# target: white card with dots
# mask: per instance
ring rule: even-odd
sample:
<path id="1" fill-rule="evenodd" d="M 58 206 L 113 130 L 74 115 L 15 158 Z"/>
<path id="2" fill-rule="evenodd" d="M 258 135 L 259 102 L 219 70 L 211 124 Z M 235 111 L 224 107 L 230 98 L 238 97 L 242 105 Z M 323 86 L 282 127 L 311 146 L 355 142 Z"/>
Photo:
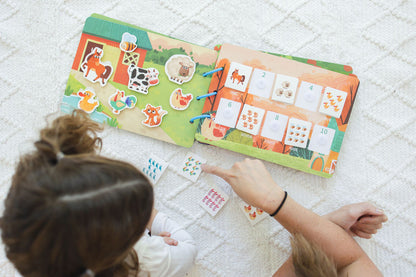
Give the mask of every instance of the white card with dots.
<path id="1" fill-rule="evenodd" d="M 248 133 L 253 135 L 257 135 L 259 132 L 260 127 L 262 122 L 265 111 L 263 109 L 249 105 L 245 104 L 247 105 L 244 105 L 236 128 L 240 130 Z"/>
<path id="2" fill-rule="evenodd" d="M 164 172 L 168 166 L 168 163 L 166 162 L 162 159 L 153 154 L 151 154 L 146 162 L 146 164 L 142 169 L 142 171 L 148 178 L 153 185 L 157 183 L 161 176 Z"/>
<path id="3" fill-rule="evenodd" d="M 203 207 L 211 216 L 215 216 L 228 200 L 229 196 L 215 185 L 210 185 L 209 189 L 208 190 L 203 196 L 199 203 L 201 207 Z"/>
<path id="4" fill-rule="evenodd" d="M 319 110 L 321 113 L 337 118 L 339 118 L 341 114 L 348 94 L 346 92 L 335 89 L 334 88 L 326 87 L 324 93 L 322 101 Z"/>
<path id="5" fill-rule="evenodd" d="M 291 118 L 289 121 L 287 130 L 286 134 L 285 143 L 287 145 L 295 146 L 301 148 L 306 148 L 312 123 L 307 121 L 300 120 L 295 118 Z"/>
<path id="6" fill-rule="evenodd" d="M 283 102 L 289 104 L 293 104 L 295 97 L 299 81 L 298 78 L 293 77 L 280 74 L 277 74 L 276 79 L 275 85 L 272 96 L 272 100 Z"/>
<path id="7" fill-rule="evenodd" d="M 179 174 L 192 181 L 195 183 L 202 171 L 201 166 L 202 164 L 206 163 L 206 160 L 193 153 L 189 152 L 181 164 L 179 170 Z"/>

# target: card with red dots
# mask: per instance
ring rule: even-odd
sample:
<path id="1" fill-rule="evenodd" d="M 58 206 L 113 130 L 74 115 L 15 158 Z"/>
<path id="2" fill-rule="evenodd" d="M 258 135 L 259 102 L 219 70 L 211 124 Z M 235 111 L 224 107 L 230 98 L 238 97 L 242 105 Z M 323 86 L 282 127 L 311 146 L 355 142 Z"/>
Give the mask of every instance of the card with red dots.
<path id="1" fill-rule="evenodd" d="M 244 214 L 251 224 L 252 225 L 254 225 L 268 217 L 268 214 L 261 209 L 250 205 L 242 201 L 241 202 L 239 205 Z"/>
<path id="2" fill-rule="evenodd" d="M 339 118 L 341 114 L 347 97 L 347 93 L 330 87 L 326 87 L 324 93 L 322 101 L 319 110 L 321 113 L 337 118 Z"/>
<path id="3" fill-rule="evenodd" d="M 245 104 L 247 105 L 244 105 L 236 128 L 242 131 L 249 133 L 253 135 L 257 135 L 259 132 L 260 127 L 262 123 L 263 118 L 265 111 L 263 109 L 249 105 Z"/>
<path id="4" fill-rule="evenodd" d="M 206 160 L 193 153 L 187 153 L 186 157 L 182 163 L 181 164 L 179 170 L 179 174 L 190 180 L 194 182 L 196 182 L 196 181 L 201 173 L 202 170 L 200 166 L 206 162 Z"/>
<path id="5" fill-rule="evenodd" d="M 210 185 L 210 186 L 208 190 L 203 196 L 199 203 L 211 216 L 215 216 L 222 208 L 228 200 L 229 196 L 215 185 Z"/>

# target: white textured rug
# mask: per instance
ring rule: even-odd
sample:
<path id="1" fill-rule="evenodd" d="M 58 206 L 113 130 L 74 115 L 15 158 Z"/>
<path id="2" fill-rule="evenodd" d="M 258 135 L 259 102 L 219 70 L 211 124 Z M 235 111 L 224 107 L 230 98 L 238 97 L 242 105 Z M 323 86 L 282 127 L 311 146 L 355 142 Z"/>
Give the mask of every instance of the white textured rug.
<path id="1" fill-rule="evenodd" d="M 322 214 L 349 203 L 368 200 L 385 210 L 390 220 L 372 240 L 359 242 L 386 276 L 416 276 L 416 103 L 415 99 L 416 77 L 416 1 L 366 0 L 334 1 L 287 0 L 281 1 L 234 1 L 206 0 L 160 1 L 82 0 L 52 1 L 0 0 L 0 199 L 5 198 L 16 163 L 20 154 L 28 150 L 45 122 L 44 117 L 58 110 L 86 16 L 94 12 L 99 13 L 165 34 L 208 47 L 227 42 L 251 48 L 340 63 L 350 64 L 361 81 L 358 95 L 343 145 L 335 176 L 329 180 L 272 164 L 266 163 L 276 181 L 287 190 L 291 196 L 308 208 Z M 199 253 L 191 276 L 269 276 L 282 264 L 289 254 L 288 235 L 279 224 L 269 218 L 252 227 L 237 206 L 238 199 L 223 182 L 203 174 L 196 185 L 178 175 L 170 167 L 155 187 L 157 207 L 184 225 L 198 242 Z M 173 164 L 181 161 L 189 150 L 108 127 L 104 133 L 104 155 L 127 160 L 139 165 L 144 153 L 152 152 Z M 216 182 L 231 195 L 230 200 L 214 219 L 196 203 L 208 182 Z M 244 156 L 229 151 L 196 143 L 191 150 L 213 163 L 229 167 Z M 0 255 L 0 276 L 18 276 L 13 267 L 6 259 L 2 248 Z"/>

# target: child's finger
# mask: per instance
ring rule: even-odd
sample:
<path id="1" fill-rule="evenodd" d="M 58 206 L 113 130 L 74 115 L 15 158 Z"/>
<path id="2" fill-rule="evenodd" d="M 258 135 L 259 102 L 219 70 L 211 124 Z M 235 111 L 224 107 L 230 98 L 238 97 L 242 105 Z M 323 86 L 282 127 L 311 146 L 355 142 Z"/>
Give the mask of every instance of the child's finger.
<path id="1" fill-rule="evenodd" d="M 164 239 L 165 243 L 171 246 L 177 246 L 178 244 L 178 242 L 174 239 L 167 237 L 162 238 Z"/>
<path id="2" fill-rule="evenodd" d="M 169 237 L 172 235 L 168 232 L 161 232 L 159 235 L 159 236 L 164 237 Z"/>

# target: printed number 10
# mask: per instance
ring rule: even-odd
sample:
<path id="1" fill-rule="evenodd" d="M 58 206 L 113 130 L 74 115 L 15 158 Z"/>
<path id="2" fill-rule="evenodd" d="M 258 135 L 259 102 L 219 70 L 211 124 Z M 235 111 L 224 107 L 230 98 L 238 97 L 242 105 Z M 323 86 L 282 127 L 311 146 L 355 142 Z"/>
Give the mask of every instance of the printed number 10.
<path id="1" fill-rule="evenodd" d="M 326 129 L 321 129 L 321 132 L 320 133 L 325 135 L 328 134 L 328 130 Z"/>

